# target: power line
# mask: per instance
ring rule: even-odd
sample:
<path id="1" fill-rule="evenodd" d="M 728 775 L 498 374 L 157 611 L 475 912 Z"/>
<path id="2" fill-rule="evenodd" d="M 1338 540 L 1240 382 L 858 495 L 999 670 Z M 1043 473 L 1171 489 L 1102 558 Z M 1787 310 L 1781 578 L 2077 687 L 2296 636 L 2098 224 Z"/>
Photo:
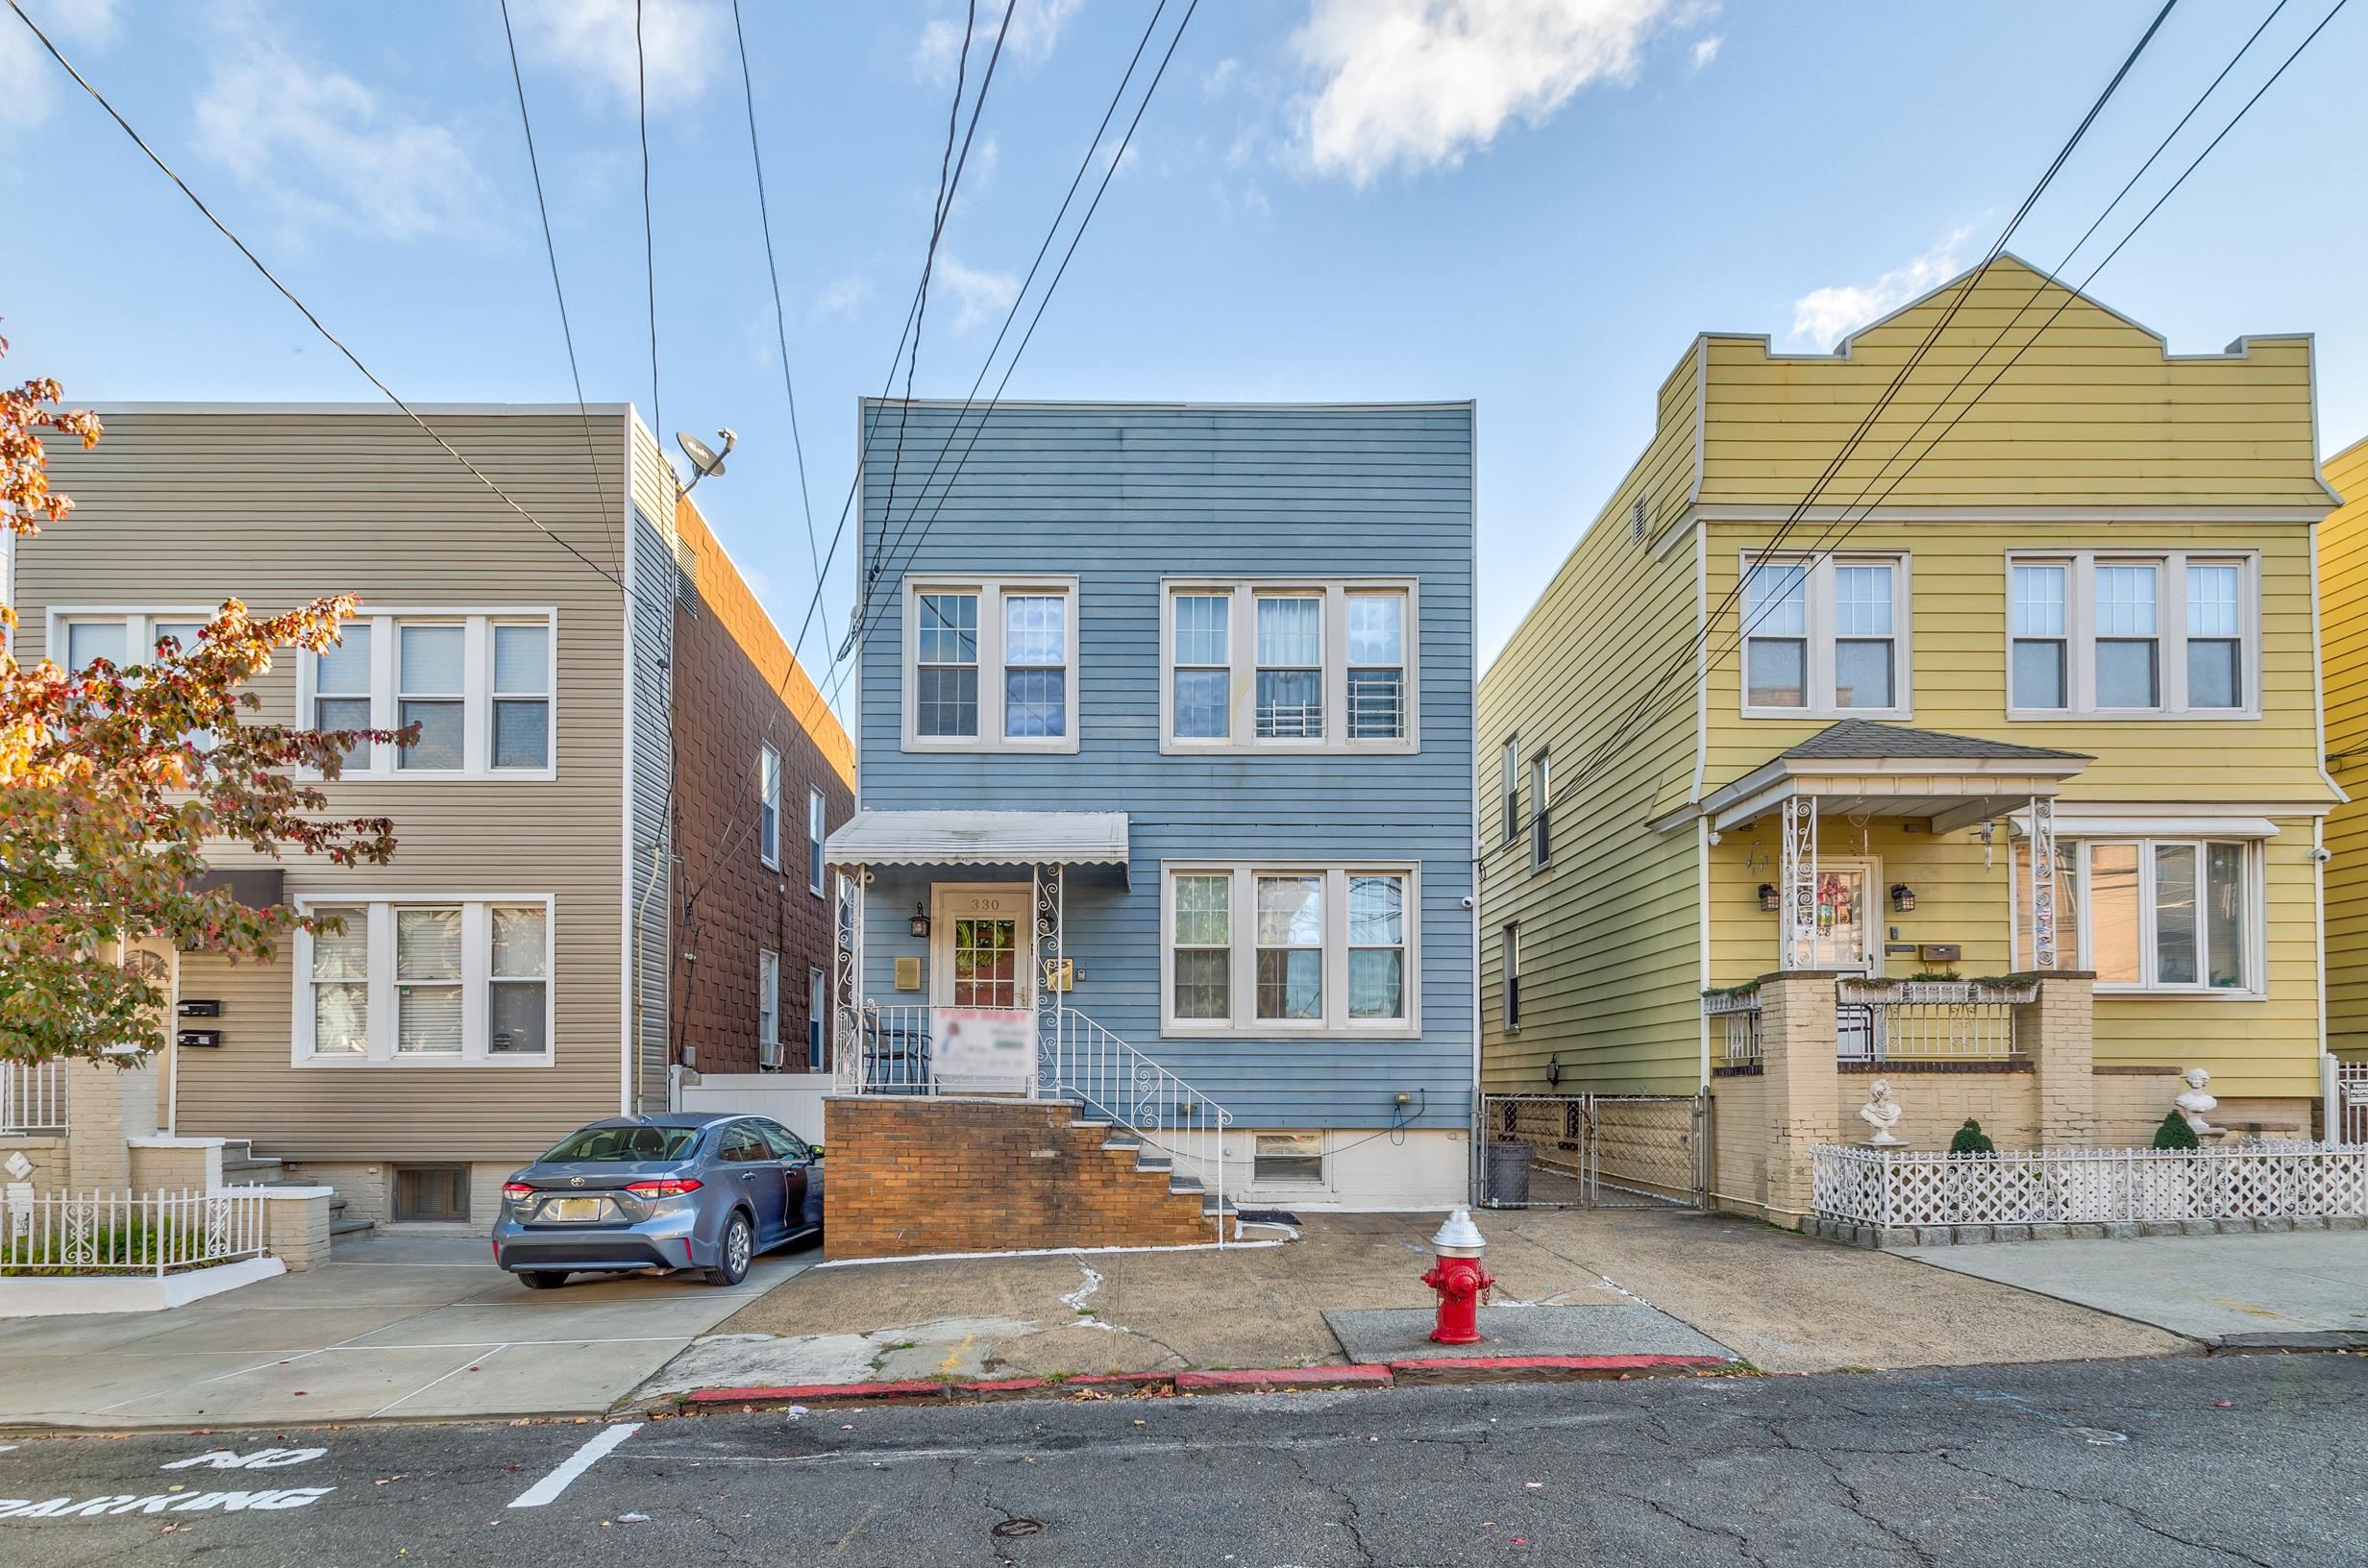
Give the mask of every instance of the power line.
<path id="1" fill-rule="evenodd" d="M 501 9 L 526 147 L 545 240 L 551 274 L 587 454 L 599 497 L 604 529 L 620 576 L 623 570 L 623 553 L 611 518 L 598 449 L 590 421 L 563 290 L 554 236 L 543 187 L 507 0 L 501 0 Z"/>
<path id="2" fill-rule="evenodd" d="M 1792 531 L 1862 444 L 1962 307 L 2129 74 L 2179 2 L 2166 0 L 1999 234 L 1980 263 L 1804 495 L 1704 619 L 1686 646 L 1671 658 L 1645 692 L 1577 771 L 1574 785 L 1593 775 L 1632 739 L 1638 725 L 1655 714 L 1653 704 L 1708 643 L 1717 622 L 1738 600 L 1756 570 L 1781 550 Z"/>
<path id="3" fill-rule="evenodd" d="M 905 556 L 907 563 L 914 558 L 933 528 L 937 517 L 975 447 L 989 417 L 993 413 L 1046 311 L 1123 158 L 1176 49 L 1196 10 L 1198 0 L 1191 0 L 1139 104 L 1119 146 L 1109 158 L 1093 199 L 1073 233 L 1060 263 L 1040 299 L 1026 330 L 1006 365 L 995 392 L 974 426 L 963 451 L 922 528 Z M 999 347 L 1025 295 L 1027 286 L 1024 283 L 990 354 L 954 421 L 953 430 L 940 447 L 937 457 L 921 489 L 925 499 L 947 451 L 961 431 L 961 422 L 970 410 L 979 385 L 992 366 L 995 353 Z M 850 631 L 849 648 L 859 642 L 863 629 L 876 619 L 877 611 L 870 607 L 868 602 L 859 605 L 855 627 Z M 1031 282 L 1058 229 L 1060 217 L 1068 208 L 1070 199 L 1066 198 L 1029 274 Z M 1100 132 L 1098 128 L 1095 139 L 1090 144 L 1077 177 L 1073 178 L 1070 194 L 1072 198 L 1100 143 Z M 883 563 L 891 558 L 905 537 L 902 529 L 883 553 Z M 1147 41 L 1166 4 L 1163 0 L 1145 35 Z M 905 527 L 909 528 L 919 505 L 917 502 L 908 511 Z M 891 514 L 883 510 L 883 535 Z M 876 565 L 869 574 L 874 578 L 879 575 L 881 568 Z M 1106 110 L 1102 125 L 1105 129 L 1111 114 Z M 1126 80 L 1122 78 L 1119 94 L 1122 96 Z M 1130 61 L 1127 78 L 1133 75 L 1134 61 Z M 1138 45 L 1136 60 L 1140 60 L 1143 45 Z M 1113 109 L 1119 99 L 1114 96 Z"/>
<path id="4" fill-rule="evenodd" d="M 622 578 L 557 535 L 434 429 L 360 360 L 354 351 L 328 330 L 311 308 L 293 293 L 160 156 L 102 93 L 68 61 L 16 0 L 6 1 L 43 47 L 138 148 L 160 169 L 223 236 L 231 242 L 263 279 L 307 319 L 308 323 L 415 425 L 513 511 L 622 592 Z"/>
<path id="5" fill-rule="evenodd" d="M 2004 379 L 2054 323 L 2137 234 L 2333 19 L 2350 0 L 2337 2 L 2137 220 L 2114 246 L 2075 284 L 2064 290 L 2064 296 L 1998 370 L 1957 411 L 1948 422 L 1878 495 L 1852 518 L 1848 514 L 1864 500 L 1865 493 L 1898 456 L 1908 449 L 2014 329 L 2053 279 L 2043 282 L 1966 369 L 1889 458 L 1886 459 L 1856 499 L 1841 508 L 1841 516 L 1827 523 L 1809 557 L 1812 561 L 1832 553 L 1841 546 L 1968 415 L 1974 406 Z M 2140 168 L 2141 175 L 2208 98 L 2269 23 L 2266 18 L 2208 86 Z M 1757 619 L 1749 625 L 1740 624 L 1712 657 L 1712 663 L 1723 660 L 1758 624 Z M 2103 220 L 2103 214 L 2066 255 L 2062 265 L 2067 265 Z M 2105 210 L 2108 216 L 2137 181 L 2134 175 Z M 2283 8 L 2282 4 L 2271 12 L 2271 19 Z M 1674 703 L 1664 703 L 1663 712 Z"/>
<path id="6" fill-rule="evenodd" d="M 660 395 L 659 351 L 654 277 L 654 244 L 646 85 L 646 57 L 643 33 L 644 0 L 634 0 L 634 33 L 636 52 L 636 103 L 641 162 L 641 191 L 645 235 L 645 269 L 653 403 L 653 441 L 660 445 L 660 455 L 672 475 L 672 462 L 663 452 L 664 427 Z"/>

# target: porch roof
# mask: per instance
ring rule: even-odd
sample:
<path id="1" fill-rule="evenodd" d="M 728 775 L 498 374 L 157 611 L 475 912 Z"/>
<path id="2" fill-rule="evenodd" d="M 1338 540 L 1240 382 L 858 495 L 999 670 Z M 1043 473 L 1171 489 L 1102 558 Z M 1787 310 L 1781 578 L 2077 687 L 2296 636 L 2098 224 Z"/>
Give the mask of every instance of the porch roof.
<path id="1" fill-rule="evenodd" d="M 1837 723 L 1704 798 L 1699 809 L 1720 830 L 1746 823 L 1794 798 L 1813 796 L 1831 809 L 1887 817 L 1930 819 L 1936 832 L 1996 818 L 2035 797 L 2053 797 L 2061 780 L 2081 772 L 2092 758 L 2081 753 L 1852 719 Z"/>
<path id="2" fill-rule="evenodd" d="M 826 839 L 826 859 L 833 865 L 988 866 L 1045 865 L 1125 865 L 1129 858 L 1129 821 L 1124 812 L 972 810 L 861 811 Z"/>

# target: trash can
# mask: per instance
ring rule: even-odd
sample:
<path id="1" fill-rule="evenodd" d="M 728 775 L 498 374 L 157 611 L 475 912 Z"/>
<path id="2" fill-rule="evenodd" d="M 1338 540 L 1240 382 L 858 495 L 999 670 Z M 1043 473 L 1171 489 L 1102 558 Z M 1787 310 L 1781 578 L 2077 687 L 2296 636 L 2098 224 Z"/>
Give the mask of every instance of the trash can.
<path id="1" fill-rule="evenodd" d="M 1506 1206 L 1526 1205 L 1529 1201 L 1531 1169 L 1535 1152 L 1531 1145 L 1518 1142 L 1492 1142 L 1488 1145 L 1486 1166 L 1486 1200 L 1490 1205 Z"/>

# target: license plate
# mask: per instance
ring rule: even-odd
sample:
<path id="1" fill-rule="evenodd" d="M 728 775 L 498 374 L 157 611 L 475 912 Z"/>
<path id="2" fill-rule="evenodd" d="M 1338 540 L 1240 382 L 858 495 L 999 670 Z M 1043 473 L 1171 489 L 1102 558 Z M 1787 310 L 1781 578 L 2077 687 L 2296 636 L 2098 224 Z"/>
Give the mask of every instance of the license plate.
<path id="1" fill-rule="evenodd" d="M 598 1220 L 602 1215 L 605 1200 L 600 1197 L 578 1197 L 572 1196 L 545 1200 L 538 1213 L 538 1218 L 545 1221 L 563 1222 L 578 1222 Z"/>

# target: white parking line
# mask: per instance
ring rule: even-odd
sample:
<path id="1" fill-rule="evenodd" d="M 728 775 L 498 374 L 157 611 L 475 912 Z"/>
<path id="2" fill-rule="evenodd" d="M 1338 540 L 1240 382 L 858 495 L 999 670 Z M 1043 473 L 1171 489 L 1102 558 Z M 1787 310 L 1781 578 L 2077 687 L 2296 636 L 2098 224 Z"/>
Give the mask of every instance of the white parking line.
<path id="1" fill-rule="evenodd" d="M 629 1438 L 642 1424 L 637 1422 L 611 1426 L 592 1437 L 575 1453 L 509 1505 L 513 1507 L 541 1507 L 555 1501 L 572 1482 L 600 1459 Z"/>

